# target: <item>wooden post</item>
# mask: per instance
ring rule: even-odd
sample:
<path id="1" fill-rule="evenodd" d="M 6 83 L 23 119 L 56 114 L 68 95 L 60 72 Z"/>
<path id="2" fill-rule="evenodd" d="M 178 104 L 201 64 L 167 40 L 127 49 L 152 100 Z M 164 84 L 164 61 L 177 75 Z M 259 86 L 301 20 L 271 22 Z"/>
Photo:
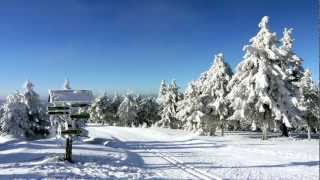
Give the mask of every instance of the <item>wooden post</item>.
<path id="1" fill-rule="evenodd" d="M 72 162 L 72 138 L 70 138 L 69 143 L 69 160 L 67 161 Z"/>
<path id="2" fill-rule="evenodd" d="M 65 156 L 65 160 L 69 162 L 72 162 L 72 141 L 71 137 L 68 136 L 66 139 L 66 143 Z"/>
<path id="3" fill-rule="evenodd" d="M 64 160 L 71 162 L 72 162 L 72 135 L 79 135 L 81 134 L 81 130 L 79 129 L 69 129 L 61 131 L 61 134 L 66 136 L 66 142 L 65 147 L 66 145 Z"/>

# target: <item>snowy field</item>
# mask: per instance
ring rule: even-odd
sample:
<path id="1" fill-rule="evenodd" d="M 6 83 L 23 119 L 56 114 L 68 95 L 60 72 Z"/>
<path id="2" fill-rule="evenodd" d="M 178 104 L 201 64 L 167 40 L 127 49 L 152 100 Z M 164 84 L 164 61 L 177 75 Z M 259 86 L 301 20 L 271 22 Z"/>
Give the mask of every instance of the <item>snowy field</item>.
<path id="1" fill-rule="evenodd" d="M 132 128 L 91 126 L 87 127 L 90 137 L 82 142 L 75 142 L 73 153 L 74 163 L 66 163 L 59 161 L 64 149 L 55 139 L 48 139 L 29 141 L 14 139 L 7 137 L 0 137 L 0 179 L 27 178 L 57 178 L 62 179 L 66 178 L 77 179 L 103 179 L 107 178 L 114 179 L 268 179 L 303 179 L 310 180 L 319 178 L 319 141 L 314 139 L 310 141 L 297 138 L 284 138 L 274 137 L 266 141 L 260 141 L 260 133 L 245 132 L 227 133 L 225 137 L 201 137 L 179 130 L 152 128 Z"/>

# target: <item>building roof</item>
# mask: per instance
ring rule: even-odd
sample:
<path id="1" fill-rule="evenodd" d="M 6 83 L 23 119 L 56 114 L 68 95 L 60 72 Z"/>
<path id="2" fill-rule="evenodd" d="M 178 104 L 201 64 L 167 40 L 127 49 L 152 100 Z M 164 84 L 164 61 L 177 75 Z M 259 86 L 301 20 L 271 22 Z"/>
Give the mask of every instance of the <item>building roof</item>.
<path id="1" fill-rule="evenodd" d="M 93 96 L 92 91 L 88 90 L 49 90 L 49 102 L 52 103 L 56 103 L 60 102 L 67 103 L 82 103 L 91 104 L 91 103 L 93 100 Z"/>

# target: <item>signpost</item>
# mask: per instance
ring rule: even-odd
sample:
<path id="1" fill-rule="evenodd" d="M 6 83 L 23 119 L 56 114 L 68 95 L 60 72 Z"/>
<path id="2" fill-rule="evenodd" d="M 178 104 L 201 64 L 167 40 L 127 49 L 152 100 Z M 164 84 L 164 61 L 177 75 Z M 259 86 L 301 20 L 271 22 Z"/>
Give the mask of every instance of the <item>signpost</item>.
<path id="1" fill-rule="evenodd" d="M 83 105 L 79 106 L 80 105 L 73 106 L 72 105 L 68 106 L 52 106 L 48 107 L 48 114 L 51 115 L 64 115 L 68 116 L 67 119 L 75 120 L 78 119 L 86 119 L 90 118 L 90 115 L 88 113 L 72 114 L 71 113 L 71 109 L 70 106 L 72 107 L 84 107 Z M 79 129 L 68 129 L 68 127 L 66 127 L 66 129 L 61 131 L 61 135 L 65 136 L 66 137 L 65 148 L 64 160 L 69 161 L 67 162 L 72 162 L 72 137 L 74 136 L 78 136 L 83 132 Z"/>
<path id="2" fill-rule="evenodd" d="M 66 138 L 65 145 L 65 149 L 64 160 L 67 161 L 72 162 L 72 147 L 73 137 L 81 135 L 82 131 L 75 124 L 76 121 L 80 119 L 89 119 L 90 115 L 87 113 L 75 113 L 80 108 L 89 107 L 93 99 L 92 92 L 88 90 L 49 90 L 49 102 L 52 104 L 47 108 L 49 116 L 59 116 L 64 123 L 58 123 L 61 125 L 57 127 L 65 126 L 63 130 L 58 127 L 58 133 L 61 132 L 61 135 Z"/>
<path id="3" fill-rule="evenodd" d="M 61 131 L 61 132 L 62 135 L 66 135 L 67 136 L 65 146 L 66 147 L 65 150 L 64 160 L 71 162 L 72 162 L 72 135 L 79 135 L 81 134 L 81 130 L 79 129 L 67 129 L 69 130 L 65 130 Z"/>

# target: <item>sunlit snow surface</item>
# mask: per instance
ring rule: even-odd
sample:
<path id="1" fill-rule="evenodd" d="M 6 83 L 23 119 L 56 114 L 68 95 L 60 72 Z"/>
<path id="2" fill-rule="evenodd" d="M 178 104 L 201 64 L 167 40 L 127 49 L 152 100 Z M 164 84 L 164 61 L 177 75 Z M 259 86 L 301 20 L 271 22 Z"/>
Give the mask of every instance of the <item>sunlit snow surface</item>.
<path id="1" fill-rule="evenodd" d="M 309 141 L 298 138 L 284 138 L 274 137 L 266 141 L 260 141 L 260 133 L 242 132 L 226 133 L 226 137 L 200 137 L 183 131 L 157 128 L 129 128 L 92 126 L 88 128 L 90 137 L 81 143 L 75 143 L 73 151 L 74 163 L 65 163 L 59 160 L 64 150 L 55 139 L 50 139 L 29 141 L 0 137 L 0 179 L 26 178 L 71 179 L 103 179 L 107 178 L 114 179 L 149 179 L 153 178 L 162 179 L 212 179 L 216 178 L 229 179 L 318 179 L 319 173 L 319 151 L 318 140 Z"/>

